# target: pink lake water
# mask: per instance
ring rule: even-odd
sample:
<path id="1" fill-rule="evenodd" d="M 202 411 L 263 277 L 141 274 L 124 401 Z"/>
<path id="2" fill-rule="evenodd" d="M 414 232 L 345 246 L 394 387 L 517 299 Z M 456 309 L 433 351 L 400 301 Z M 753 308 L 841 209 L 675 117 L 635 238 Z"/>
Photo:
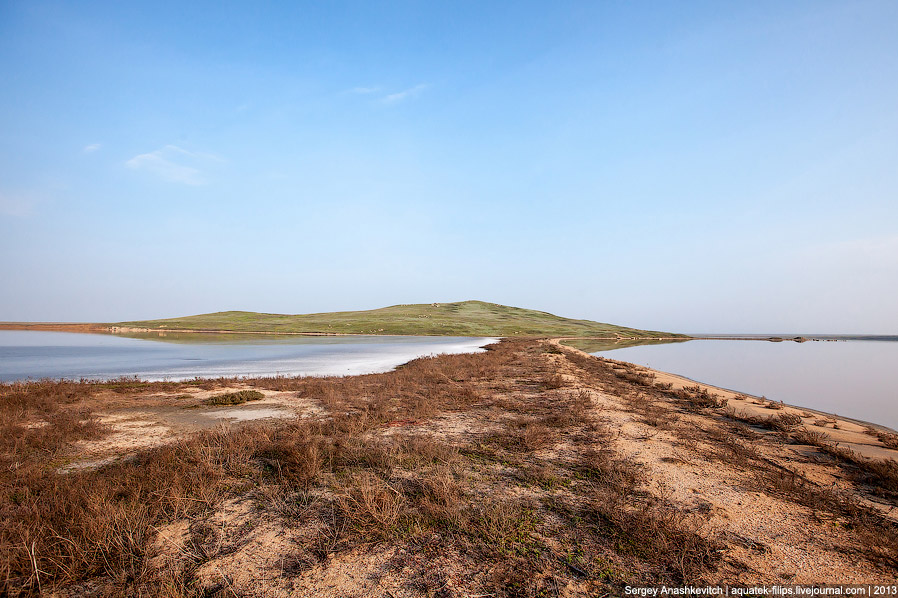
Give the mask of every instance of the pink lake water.
<path id="1" fill-rule="evenodd" d="M 593 354 L 638 364 L 687 377 L 697 381 L 774 400 L 875 423 L 898 430 L 898 340 L 852 340 L 832 342 L 772 342 L 753 340 L 708 340 L 700 339 L 680 343 L 645 345 L 598 351 Z"/>

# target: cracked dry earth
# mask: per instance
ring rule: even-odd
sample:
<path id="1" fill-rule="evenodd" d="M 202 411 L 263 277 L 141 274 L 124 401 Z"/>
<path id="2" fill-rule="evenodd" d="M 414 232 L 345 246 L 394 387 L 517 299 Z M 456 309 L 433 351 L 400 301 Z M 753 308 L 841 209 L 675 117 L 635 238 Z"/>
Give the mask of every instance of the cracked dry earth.
<path id="1" fill-rule="evenodd" d="M 279 596 L 370 596 L 396 598 L 426 596 L 596 596 L 619 594 L 624 586 L 660 583 L 872 583 L 893 580 L 898 574 L 898 531 L 892 511 L 897 499 L 893 465 L 828 448 L 826 437 L 799 434 L 808 427 L 778 412 L 766 418 L 735 408 L 751 402 L 747 397 L 715 395 L 712 389 L 662 377 L 637 366 L 600 359 L 550 341 L 515 339 L 494 344 L 487 353 L 419 359 L 386 374 L 346 378 L 245 380 L 302 418 L 232 424 L 179 439 L 178 462 L 197 460 L 203 476 L 173 468 L 167 479 L 141 482 L 167 500 L 145 514 L 144 539 L 124 558 L 45 576 L 58 595 Z M 128 462 L 55 476 L 134 476 Z M 32 591 L 35 581 L 24 566 L 8 575 L 23 594 Z M 144 468 L 169 457 L 163 446 L 136 457 Z M 892 460 L 898 454 L 868 434 L 862 442 Z M 196 482 L 179 484 L 179 475 Z"/>

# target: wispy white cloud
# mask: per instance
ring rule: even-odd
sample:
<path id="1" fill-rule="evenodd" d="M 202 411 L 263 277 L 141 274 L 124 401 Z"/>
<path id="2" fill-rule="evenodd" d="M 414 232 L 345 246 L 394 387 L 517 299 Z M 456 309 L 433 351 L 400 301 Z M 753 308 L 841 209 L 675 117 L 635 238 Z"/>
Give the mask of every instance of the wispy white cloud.
<path id="1" fill-rule="evenodd" d="M 220 162 L 222 158 L 209 154 L 192 152 L 175 145 L 167 145 L 162 148 L 148 153 L 136 155 L 124 164 L 129 168 L 149 172 L 165 180 L 195 186 L 204 185 L 209 182 L 201 169 L 213 162 Z"/>
<path id="2" fill-rule="evenodd" d="M 382 89 L 379 87 L 356 87 L 352 89 L 351 88 L 350 93 L 364 95 L 376 93 Z"/>
<path id="3" fill-rule="evenodd" d="M 103 146 L 99 143 L 95 143 L 87 145 L 83 148 L 83 152 L 86 153 L 92 153 L 98 151 Z"/>
<path id="4" fill-rule="evenodd" d="M 417 96 L 430 86 L 422 83 L 401 91 L 384 96 L 381 100 L 384 103 L 389 104 L 393 104 L 413 98 Z"/>

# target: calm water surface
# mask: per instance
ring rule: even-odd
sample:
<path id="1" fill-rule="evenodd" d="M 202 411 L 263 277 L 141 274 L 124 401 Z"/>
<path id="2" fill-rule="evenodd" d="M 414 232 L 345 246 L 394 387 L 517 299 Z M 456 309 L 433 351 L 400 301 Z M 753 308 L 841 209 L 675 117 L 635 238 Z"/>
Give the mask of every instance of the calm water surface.
<path id="1" fill-rule="evenodd" d="M 694 340 L 681 343 L 636 346 L 594 352 L 593 354 L 638 364 L 680 375 L 709 384 L 796 405 L 872 422 L 898 429 L 898 382 L 895 377 L 895 370 L 898 365 L 898 342 L 856 340 L 833 342 L 781 342 L 722 340 Z"/>
<path id="2" fill-rule="evenodd" d="M 0 331 L 0 381 L 8 381 L 45 378 L 104 379 L 133 376 L 148 380 L 180 380 L 198 377 L 294 375 L 352 375 L 387 371 L 414 358 L 433 354 L 478 352 L 495 338 L 363 336 L 320 337 L 247 335 L 208 335 L 167 333 L 164 337 L 145 335 L 142 339 L 109 335 L 35 331 Z"/>

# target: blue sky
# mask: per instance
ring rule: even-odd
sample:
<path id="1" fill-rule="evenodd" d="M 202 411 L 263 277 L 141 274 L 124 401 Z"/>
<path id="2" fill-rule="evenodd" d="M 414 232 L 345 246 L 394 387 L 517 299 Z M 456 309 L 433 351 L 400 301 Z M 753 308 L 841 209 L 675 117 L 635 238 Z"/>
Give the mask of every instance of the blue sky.
<path id="1" fill-rule="evenodd" d="M 640 327 L 681 331 L 797 331 L 898 333 L 898 2 L 482 2 L 234 3 L 2 2 L 0 12 L 0 320 L 104 321 L 173 316 L 231 309 L 300 313 L 474 298 Z"/>

